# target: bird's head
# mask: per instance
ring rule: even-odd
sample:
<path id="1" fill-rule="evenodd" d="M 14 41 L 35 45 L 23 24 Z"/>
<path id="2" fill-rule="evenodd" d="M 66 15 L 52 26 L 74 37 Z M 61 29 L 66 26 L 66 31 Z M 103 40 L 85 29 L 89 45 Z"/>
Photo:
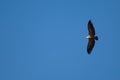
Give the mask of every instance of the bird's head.
<path id="1" fill-rule="evenodd" d="M 87 39 L 91 38 L 89 34 L 88 36 L 86 36 Z"/>

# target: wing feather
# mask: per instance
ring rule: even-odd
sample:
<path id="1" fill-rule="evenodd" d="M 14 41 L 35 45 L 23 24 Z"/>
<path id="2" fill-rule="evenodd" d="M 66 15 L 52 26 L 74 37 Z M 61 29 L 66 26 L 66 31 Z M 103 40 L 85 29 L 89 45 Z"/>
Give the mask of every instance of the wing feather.
<path id="1" fill-rule="evenodd" d="M 89 35 L 94 36 L 95 34 L 95 30 L 93 25 L 91 21 L 89 19 L 88 26 Z"/>
<path id="2" fill-rule="evenodd" d="M 95 40 L 91 38 L 90 38 L 88 42 L 87 50 L 88 54 L 90 54 L 95 44 Z"/>

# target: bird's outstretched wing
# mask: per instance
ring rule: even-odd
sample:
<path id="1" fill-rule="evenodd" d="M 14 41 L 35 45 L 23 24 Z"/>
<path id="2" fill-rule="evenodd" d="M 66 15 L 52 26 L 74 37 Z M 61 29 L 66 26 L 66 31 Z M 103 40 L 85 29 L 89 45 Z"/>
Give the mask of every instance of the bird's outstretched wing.
<path id="1" fill-rule="evenodd" d="M 88 54 L 90 54 L 95 44 L 95 40 L 92 38 L 90 38 L 88 42 L 87 49 Z"/>
<path id="2" fill-rule="evenodd" d="M 95 30 L 93 25 L 91 21 L 92 20 L 89 20 L 88 25 L 88 27 L 89 35 L 94 36 L 95 34 Z"/>

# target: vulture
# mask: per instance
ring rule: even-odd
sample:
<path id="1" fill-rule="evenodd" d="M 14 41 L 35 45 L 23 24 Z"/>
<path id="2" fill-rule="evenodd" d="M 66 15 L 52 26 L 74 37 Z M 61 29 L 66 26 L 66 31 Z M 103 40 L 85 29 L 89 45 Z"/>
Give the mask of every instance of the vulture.
<path id="1" fill-rule="evenodd" d="M 98 40 L 98 36 L 95 35 L 95 29 L 92 22 L 91 21 L 90 19 L 88 22 L 88 36 L 86 37 L 88 40 L 87 50 L 88 54 L 90 54 L 95 44 L 95 41 Z"/>

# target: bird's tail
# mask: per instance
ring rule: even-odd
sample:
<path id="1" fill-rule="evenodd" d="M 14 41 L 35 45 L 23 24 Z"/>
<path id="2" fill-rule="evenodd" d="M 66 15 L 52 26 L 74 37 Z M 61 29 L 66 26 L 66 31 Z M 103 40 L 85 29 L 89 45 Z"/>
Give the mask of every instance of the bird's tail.
<path id="1" fill-rule="evenodd" d="M 95 36 L 95 40 L 98 40 L 98 36 Z"/>

